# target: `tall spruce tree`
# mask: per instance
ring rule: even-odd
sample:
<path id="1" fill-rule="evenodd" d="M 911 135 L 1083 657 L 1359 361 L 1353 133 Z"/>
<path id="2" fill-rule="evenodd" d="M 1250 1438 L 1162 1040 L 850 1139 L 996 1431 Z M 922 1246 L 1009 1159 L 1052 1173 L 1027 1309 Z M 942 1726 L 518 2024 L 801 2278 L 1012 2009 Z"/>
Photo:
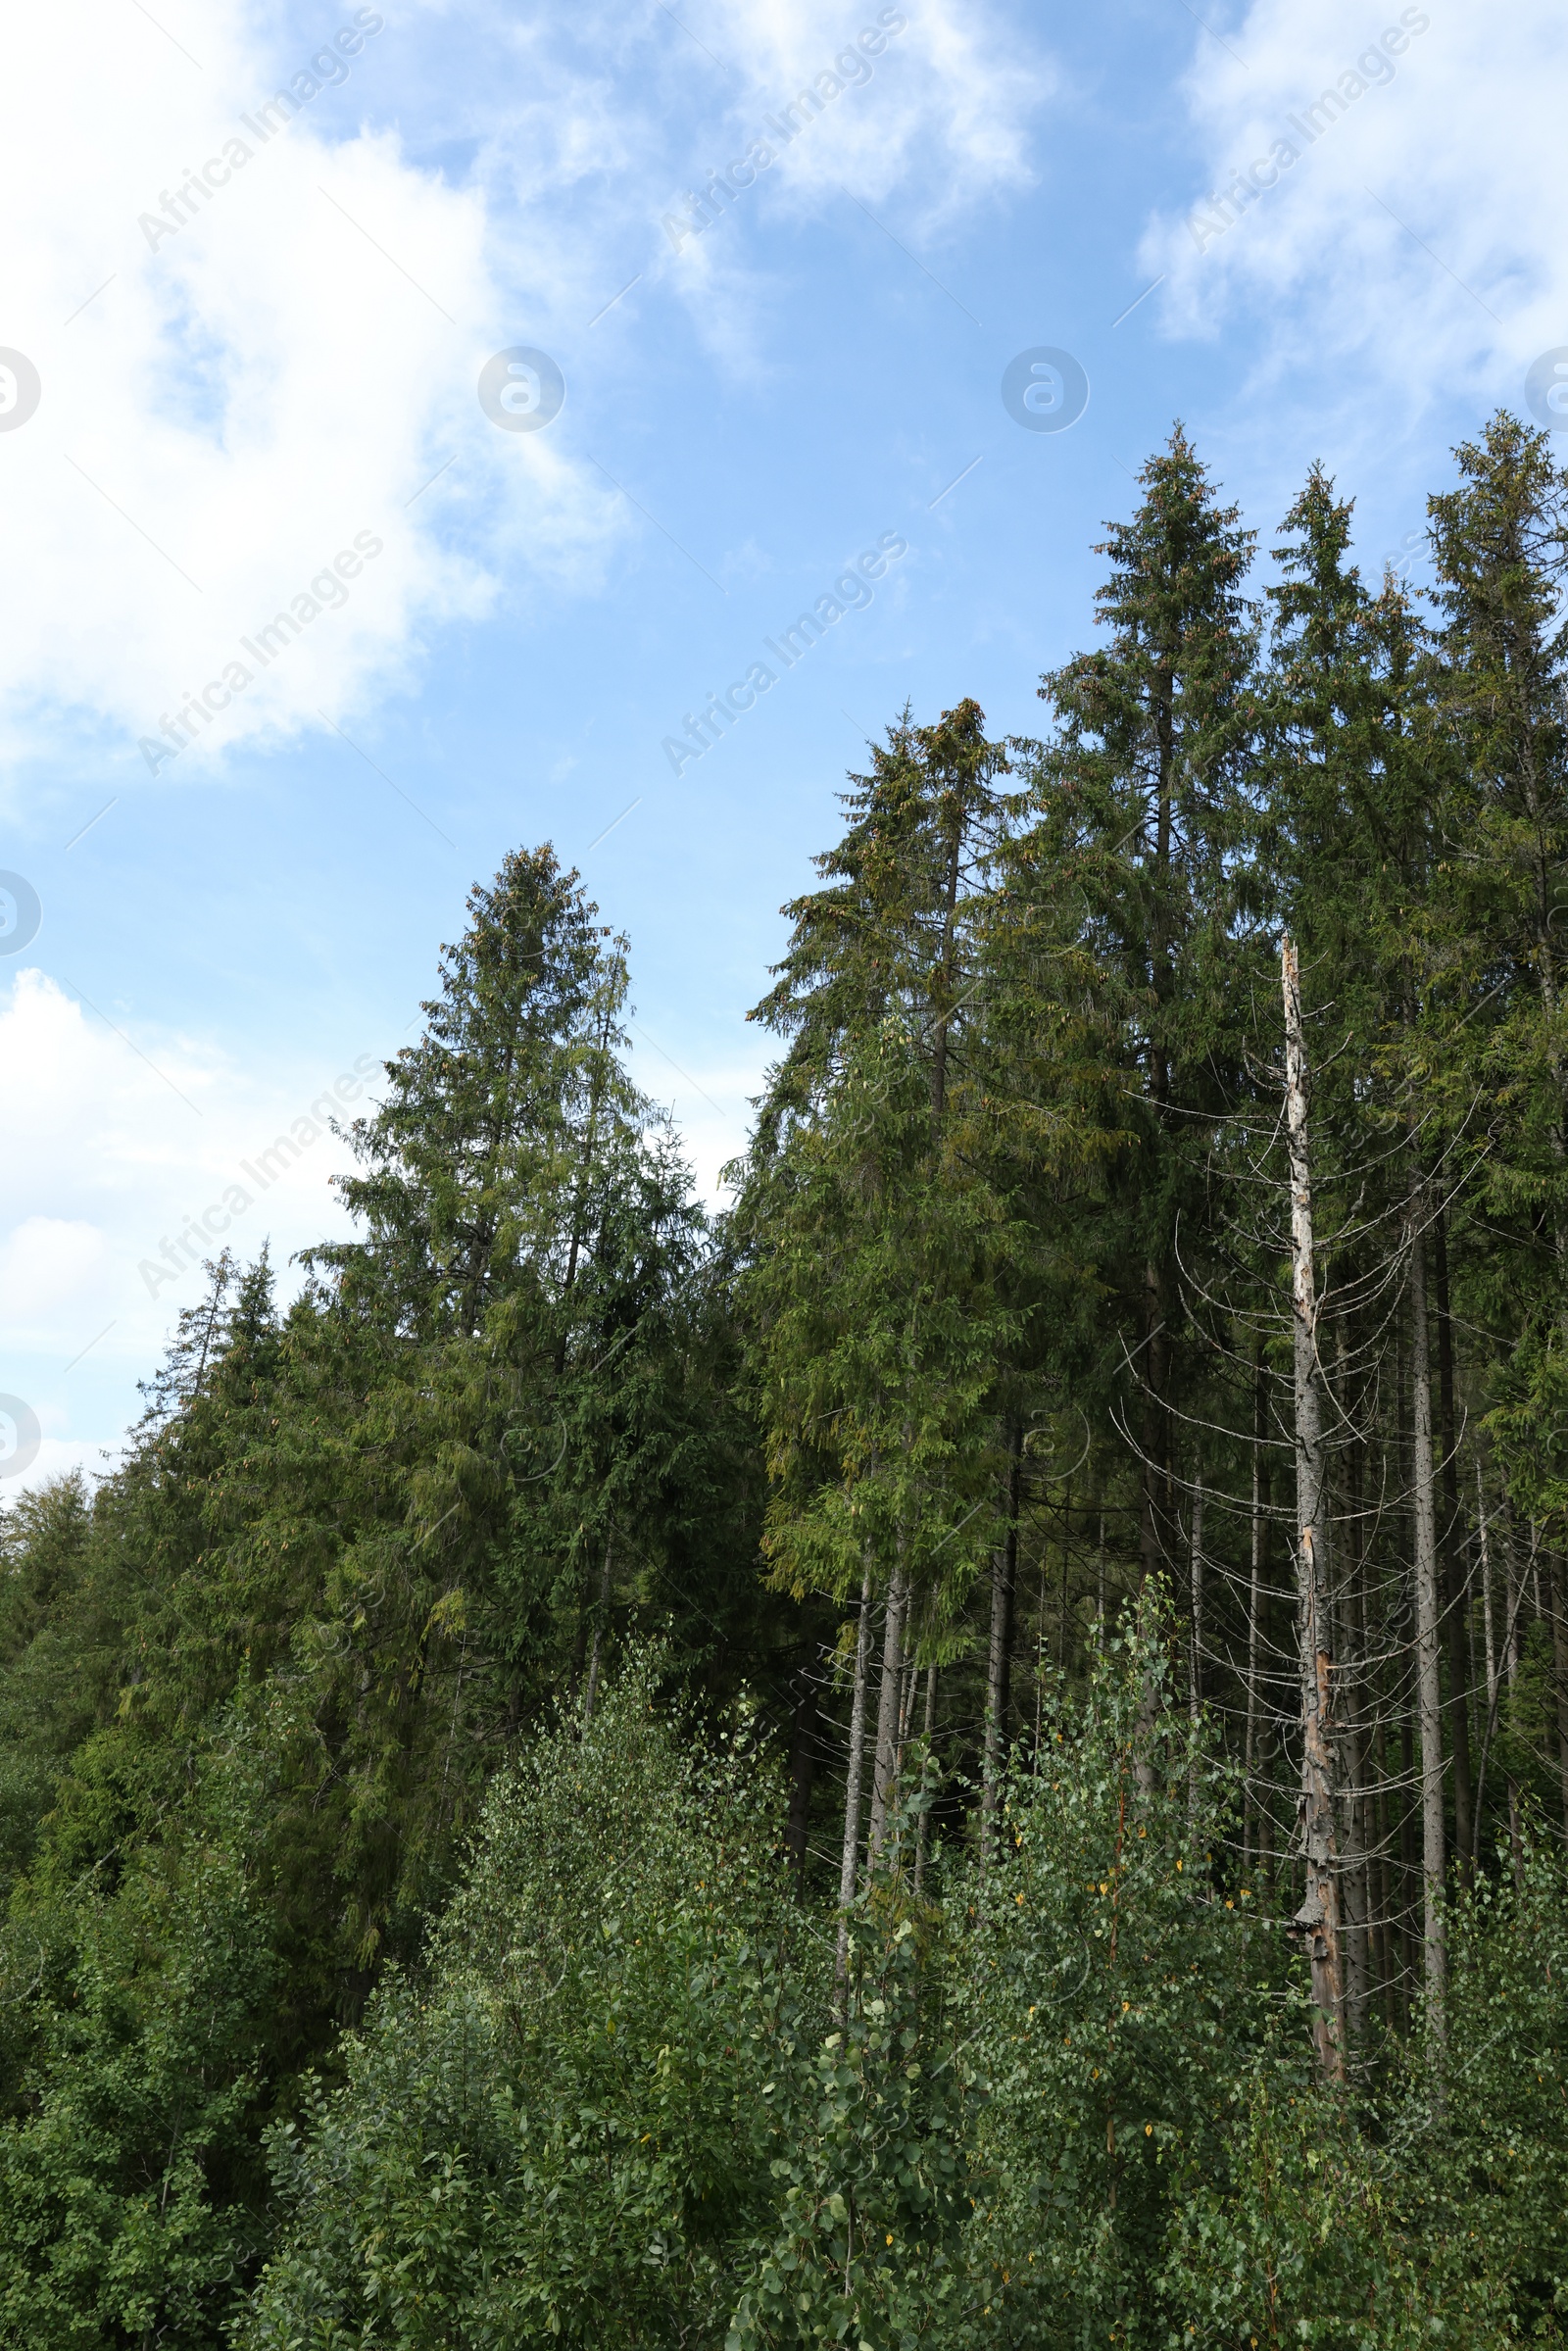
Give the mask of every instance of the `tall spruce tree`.
<path id="1" fill-rule="evenodd" d="M 1034 759 L 1036 869 L 1048 889 L 1067 882 L 1081 904 L 1082 933 L 1121 1009 L 1119 1055 L 1130 1092 L 1122 1122 L 1126 1143 L 1098 1255 L 1102 1279 L 1113 1285 L 1140 1393 L 1140 1561 L 1146 1577 L 1179 1557 L 1170 1385 L 1181 1358 L 1183 1316 L 1176 1263 L 1178 1222 L 1200 1228 L 1206 1120 L 1225 1108 L 1240 1053 L 1240 1018 L 1256 944 L 1246 876 L 1252 826 L 1251 768 L 1257 721 L 1257 616 L 1245 592 L 1255 537 L 1218 497 L 1182 427 L 1141 472 L 1142 503 L 1100 546 L 1111 566 L 1095 599 L 1110 643 L 1047 674 L 1039 689 L 1056 723 Z"/>

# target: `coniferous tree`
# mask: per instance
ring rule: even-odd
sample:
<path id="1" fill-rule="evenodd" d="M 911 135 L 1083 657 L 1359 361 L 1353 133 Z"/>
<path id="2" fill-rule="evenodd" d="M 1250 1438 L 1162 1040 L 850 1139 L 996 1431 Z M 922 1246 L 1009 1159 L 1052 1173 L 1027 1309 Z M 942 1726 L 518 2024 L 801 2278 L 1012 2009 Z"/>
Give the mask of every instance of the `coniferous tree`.
<path id="1" fill-rule="evenodd" d="M 1141 505 L 1100 547 L 1112 566 L 1095 601 L 1110 643 L 1048 674 L 1040 689 L 1057 723 L 1036 759 L 1037 868 L 1047 889 L 1065 875 L 1081 900 L 1083 931 L 1118 1000 L 1123 1023 L 1120 1055 L 1130 1088 L 1119 1182 L 1106 1204 L 1118 1230 L 1097 1253 L 1103 1278 L 1113 1282 L 1141 1395 L 1139 1557 L 1146 1578 L 1178 1556 L 1170 1385 L 1183 1358 L 1176 1232 L 1184 1214 L 1197 1229 L 1202 1120 L 1223 1107 L 1239 1046 L 1237 1011 L 1249 984 L 1246 852 L 1252 825 L 1250 773 L 1257 717 L 1257 618 L 1244 592 L 1254 541 L 1232 507 L 1222 506 L 1182 427 L 1141 471 Z"/>

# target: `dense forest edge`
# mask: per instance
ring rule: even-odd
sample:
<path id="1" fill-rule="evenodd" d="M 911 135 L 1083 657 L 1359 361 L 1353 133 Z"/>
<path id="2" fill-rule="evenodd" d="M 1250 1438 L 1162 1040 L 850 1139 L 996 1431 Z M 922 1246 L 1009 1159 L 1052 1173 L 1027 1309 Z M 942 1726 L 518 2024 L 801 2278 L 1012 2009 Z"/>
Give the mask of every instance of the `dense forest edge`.
<path id="1" fill-rule="evenodd" d="M 547 2345 L 722 2351 L 1478 2345 L 1563 2340 L 1568 2309 L 1568 490 L 1548 436 L 1499 412 L 1429 501 L 1430 589 L 1356 570 L 1349 499 L 1316 466 L 1263 556 L 1178 425 L 1104 541 L 1093 647 L 1043 677 L 1040 738 L 992 741 L 977 704 L 895 717 L 849 789 L 756 1019 L 776 1054 L 720 1213 L 704 1210 L 670 1123 L 628 1075 L 629 949 L 545 844 L 475 888 L 422 1021 L 346 1127 L 353 1238 L 311 1249 L 290 1303 L 269 1259 L 212 1261 L 112 1475 L 59 1477 L 0 1508 L 0 2342 L 45 2351 L 509 2351 Z"/>

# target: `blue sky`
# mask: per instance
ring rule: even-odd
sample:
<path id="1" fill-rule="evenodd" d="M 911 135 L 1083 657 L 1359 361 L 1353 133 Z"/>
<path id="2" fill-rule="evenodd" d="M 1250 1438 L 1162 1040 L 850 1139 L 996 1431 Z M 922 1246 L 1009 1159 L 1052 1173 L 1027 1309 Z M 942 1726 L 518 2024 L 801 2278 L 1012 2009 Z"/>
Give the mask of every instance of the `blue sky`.
<path id="1" fill-rule="evenodd" d="M 1096 540 L 1178 415 L 1264 545 L 1316 456 L 1355 494 L 1362 562 L 1408 561 L 1451 448 L 1568 336 L 1568 263 L 1558 221 L 1565 30 L 1542 0 L 1465 10 L 1154 1 L 1075 13 L 956 0 L 888 11 L 844 0 L 634 0 L 625 8 L 241 8 L 195 0 L 65 0 L 47 21 L 10 30 L 0 165 L 9 216 L 30 229 L 0 297 L 0 345 L 37 368 L 37 409 L 0 435 L 7 539 L 0 749 L 0 868 L 24 875 L 43 907 L 36 937 L 1 958 L 0 1388 L 38 1416 L 37 1475 L 117 1445 L 176 1309 L 200 1285 L 141 1270 L 333 1081 L 405 1042 L 469 887 L 514 845 L 551 838 L 632 946 L 638 1077 L 675 1111 L 706 1193 L 742 1136 L 767 1044 L 746 1021 L 868 731 L 976 696 L 997 734 L 1038 727 L 1037 676 L 1090 638 Z M 224 1236 L 283 1255 L 341 1221 L 326 1182 L 343 1151 L 323 1137 Z M 1008 363 L 1041 347 L 1071 354 L 1090 395 L 1068 430 L 1025 430 L 1002 399 Z M 477 397 L 485 362 L 518 347 L 549 355 L 565 398 L 540 430 L 501 429 Z M 880 541 L 903 550 L 790 669 L 764 649 Z M 759 661 L 778 679 L 678 776 L 662 743 Z M 175 757 L 163 722 L 237 661 L 251 674 Z M 265 665 L 240 644 L 298 598 L 320 608 Z M 687 196 L 733 164 L 747 184 L 696 234 Z"/>

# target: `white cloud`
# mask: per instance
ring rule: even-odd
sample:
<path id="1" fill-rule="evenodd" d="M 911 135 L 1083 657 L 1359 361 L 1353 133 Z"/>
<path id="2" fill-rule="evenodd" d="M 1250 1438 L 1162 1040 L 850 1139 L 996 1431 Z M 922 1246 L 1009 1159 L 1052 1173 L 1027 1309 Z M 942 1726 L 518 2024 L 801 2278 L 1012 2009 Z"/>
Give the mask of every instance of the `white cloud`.
<path id="1" fill-rule="evenodd" d="M 0 583 L 12 750 L 24 749 L 52 709 L 81 709 L 141 736 L 235 661 L 252 676 L 187 758 L 252 735 L 344 714 L 396 672 L 425 627 L 487 607 L 497 563 L 526 545 L 538 559 L 591 558 L 611 527 L 607 491 L 537 435 L 498 435 L 480 415 L 473 392 L 480 365 L 508 336 L 504 301 L 489 264 L 484 197 L 409 165 L 394 134 L 363 127 L 348 137 L 325 109 L 373 94 L 382 31 L 356 58 L 343 99 L 323 90 L 280 129 L 257 110 L 294 73 L 275 73 L 234 7 L 195 4 L 178 13 L 178 30 L 200 71 L 135 8 L 19 16 L 8 29 L 8 71 L 0 115 L 0 185 L 9 214 L 32 222 L 9 262 L 5 337 L 37 367 L 43 398 L 28 422 L 0 436 L 9 555 Z M 487 519 L 464 554 L 435 537 L 436 504 L 407 506 L 437 465 L 457 454 L 470 509 Z M 308 625 L 270 666 L 240 645 L 282 609 Z M 382 544 L 340 598 L 324 572 L 361 532 Z M 176 228 L 188 166 L 223 182 Z M 62 39 L 73 56 L 69 86 L 57 74 Z"/>
<path id="2" fill-rule="evenodd" d="M 368 1079 L 379 1080 L 379 1058 L 367 1052 L 353 1067 L 327 1063 L 295 1079 L 250 1065 L 243 1069 L 188 1036 L 114 1030 L 37 970 L 23 970 L 0 999 L 0 1065 L 6 1073 L 8 1130 L 25 1146 L 0 1162 L 0 1363 L 42 1359 L 51 1387 L 30 1399 L 48 1431 L 71 1356 L 91 1347 L 99 1364 L 115 1357 L 144 1375 L 154 1365 L 180 1307 L 202 1295 L 201 1261 L 227 1246 L 247 1261 L 269 1241 L 285 1295 L 295 1284 L 286 1264 L 291 1252 L 348 1224 L 327 1179 L 351 1162 L 347 1149 L 325 1129 L 328 1115 L 352 1119 Z M 328 1091 L 345 1074 L 355 1081 L 335 1105 Z"/>
<path id="3" fill-rule="evenodd" d="M 1554 182 L 1568 87 L 1568 21 L 1550 0 L 1523 0 L 1511 11 L 1378 5 L 1378 0 L 1327 0 L 1307 16 L 1285 0 L 1256 0 L 1224 34 L 1231 56 L 1202 34 L 1184 90 L 1198 151 L 1191 182 L 1150 225 L 1141 258 L 1149 274 L 1165 271 L 1164 321 L 1170 331 L 1217 338 L 1249 320 L 1255 331 L 1251 360 L 1239 378 L 1231 424 L 1258 483 L 1285 450 L 1307 445 L 1333 457 L 1351 491 L 1378 482 L 1393 447 L 1402 449 L 1396 496 L 1415 523 L 1431 474 L 1430 420 L 1478 417 L 1500 404 L 1525 415 L 1524 374 L 1539 353 L 1568 341 L 1568 249 L 1561 238 Z M 1272 157 L 1255 196 L 1237 202 L 1236 175 Z M 1288 497 L 1295 482 L 1274 481 L 1270 494 Z M 1207 203 L 1229 189 L 1228 207 Z"/>
<path id="4" fill-rule="evenodd" d="M 1200 156 L 1191 188 L 1151 226 L 1142 254 L 1149 270 L 1167 272 L 1167 320 L 1180 331 L 1217 333 L 1245 307 L 1267 325 L 1267 346 L 1249 393 L 1270 386 L 1273 405 L 1297 401 L 1327 418 L 1377 390 L 1401 425 L 1461 388 L 1480 402 L 1522 402 L 1524 370 L 1538 352 L 1562 340 L 1568 313 L 1568 250 L 1561 241 L 1553 184 L 1568 79 L 1568 22 L 1550 0 L 1524 0 L 1510 12 L 1329 0 L 1306 16 L 1284 0 L 1256 0 L 1226 39 L 1233 56 L 1204 38 L 1184 89 Z M 1250 197 L 1236 175 L 1272 157 Z M 1207 202 L 1231 190 L 1227 207 Z"/>
<path id="5" fill-rule="evenodd" d="M 652 276 L 673 259 L 657 225 L 671 187 L 805 85 L 878 18 L 867 0 L 717 0 L 699 21 L 714 69 L 661 11 L 628 27 L 621 13 L 465 10 L 460 63 L 444 6 L 402 11 L 336 65 L 228 0 L 173 0 L 157 14 L 66 1 L 13 19 L 0 115 L 0 198 L 31 226 L 9 258 L 4 340 L 38 368 L 43 399 L 27 424 L 0 435 L 8 544 L 0 599 L 9 686 L 0 707 L 0 746 L 19 756 L 59 738 L 62 712 L 140 739 L 213 684 L 211 724 L 192 711 L 182 773 L 238 741 L 342 717 L 407 676 L 436 626 L 488 610 L 508 569 L 524 564 L 570 588 L 593 587 L 608 548 L 634 520 L 601 477 L 549 434 L 497 434 L 474 400 L 479 367 L 528 319 L 564 335 L 639 264 Z M 871 202 L 913 178 L 932 217 L 1025 179 L 1024 125 L 1050 79 L 973 0 L 937 0 L 914 17 L 772 174 L 791 206 L 840 203 L 839 182 Z M 726 255 L 725 343 L 737 350 L 757 295 L 738 252 Z M 411 164 L 389 119 L 470 158 L 459 179 Z M 364 532 L 382 545 L 338 598 L 328 567 Z M 250 648 L 280 610 L 300 621 L 300 636 L 265 664 Z M 285 128 L 260 111 L 274 90 L 302 98 Z M 198 205 L 187 174 L 230 175 Z M 344 4 L 329 32 L 380 20 Z M 439 486 L 408 504 L 448 459 Z"/>
<path id="6" fill-rule="evenodd" d="M 841 186 L 864 198 L 881 198 L 911 177 L 921 213 L 932 223 L 1000 188 L 1027 185 L 1033 177 L 1026 151 L 1031 116 L 1054 86 L 1055 75 L 1045 60 L 1021 51 L 1016 32 L 972 0 L 910 10 L 828 0 L 731 0 L 715 15 L 723 42 L 748 87 L 725 111 L 732 129 L 768 136 L 760 120 L 808 91 L 821 107 L 786 151 L 788 181 L 800 199 L 836 195 Z M 864 35 L 882 46 L 868 55 Z"/>
<path id="7" fill-rule="evenodd" d="M 32 1337 L 33 1344 L 47 1344 L 67 1311 L 81 1311 L 103 1280 L 107 1250 L 105 1234 L 92 1222 L 34 1214 L 26 1217 L 0 1240 L 0 1309 L 7 1331 Z"/>

